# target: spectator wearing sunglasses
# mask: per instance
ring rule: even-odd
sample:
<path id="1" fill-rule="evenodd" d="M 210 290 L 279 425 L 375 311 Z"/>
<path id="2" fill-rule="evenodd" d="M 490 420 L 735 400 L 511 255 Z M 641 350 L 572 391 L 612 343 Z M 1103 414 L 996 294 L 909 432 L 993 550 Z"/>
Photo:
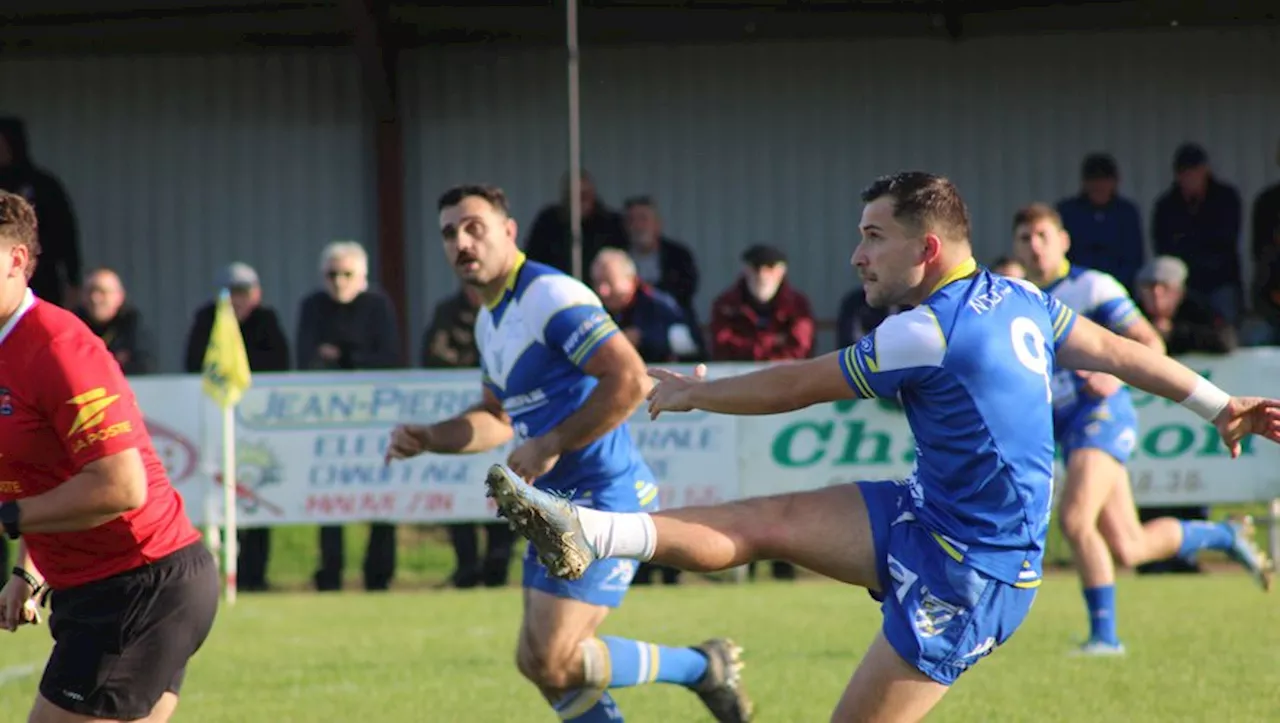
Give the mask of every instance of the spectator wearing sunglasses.
<path id="1" fill-rule="evenodd" d="M 320 270 L 323 277 L 323 288 L 304 299 L 301 306 L 296 341 L 297 366 L 301 370 L 370 370 L 402 367 L 401 346 L 394 308 L 388 296 L 378 290 L 369 288 L 367 254 L 361 245 L 353 241 L 338 241 L 328 245 L 321 254 Z M 365 590 L 387 590 L 393 577 L 396 561 L 395 525 L 375 521 L 370 527 L 370 536 L 363 567 Z M 313 580 L 318 591 L 341 590 L 344 565 L 343 526 L 323 526 L 320 531 L 321 562 Z"/>

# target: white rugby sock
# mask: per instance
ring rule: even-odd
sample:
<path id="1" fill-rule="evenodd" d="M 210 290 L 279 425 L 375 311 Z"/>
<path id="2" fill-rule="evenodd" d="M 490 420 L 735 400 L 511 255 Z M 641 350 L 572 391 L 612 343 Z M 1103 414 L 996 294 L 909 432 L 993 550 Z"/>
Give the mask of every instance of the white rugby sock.
<path id="1" fill-rule="evenodd" d="M 657 539 L 656 526 L 648 513 L 622 513 L 596 510 L 584 507 L 578 507 L 579 519 L 587 539 L 599 559 L 612 558 L 627 558 L 647 561 L 651 559 L 656 549 Z"/>

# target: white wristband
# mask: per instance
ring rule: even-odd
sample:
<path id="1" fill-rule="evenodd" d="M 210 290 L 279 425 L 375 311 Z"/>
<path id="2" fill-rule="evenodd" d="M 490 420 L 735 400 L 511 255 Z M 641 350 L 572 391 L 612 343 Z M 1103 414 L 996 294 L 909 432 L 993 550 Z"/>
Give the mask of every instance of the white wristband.
<path id="1" fill-rule="evenodd" d="M 1180 404 L 1207 421 L 1212 422 L 1230 402 L 1230 395 L 1203 377 L 1199 377 L 1196 386 L 1188 397 Z"/>

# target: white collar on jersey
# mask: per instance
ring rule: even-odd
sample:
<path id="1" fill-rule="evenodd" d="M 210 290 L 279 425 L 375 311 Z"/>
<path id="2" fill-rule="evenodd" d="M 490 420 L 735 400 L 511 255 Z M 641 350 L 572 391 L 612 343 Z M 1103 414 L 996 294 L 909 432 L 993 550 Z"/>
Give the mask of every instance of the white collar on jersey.
<path id="1" fill-rule="evenodd" d="M 2 343 L 10 334 L 18 322 L 22 317 L 35 303 L 35 298 L 33 292 L 28 288 L 25 293 L 23 298 L 15 312 L 5 324 L 0 329 L 0 343 Z"/>

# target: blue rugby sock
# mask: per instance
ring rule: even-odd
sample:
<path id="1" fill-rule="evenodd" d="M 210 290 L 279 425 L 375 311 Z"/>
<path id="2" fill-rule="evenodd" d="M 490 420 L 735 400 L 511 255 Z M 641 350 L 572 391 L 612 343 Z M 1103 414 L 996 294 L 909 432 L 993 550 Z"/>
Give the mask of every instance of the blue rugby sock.
<path id="1" fill-rule="evenodd" d="M 1181 558 L 1193 560 L 1197 552 L 1203 549 L 1226 550 L 1231 548 L 1234 542 L 1234 531 L 1229 523 L 1223 522 L 1197 521 L 1181 521 L 1183 539 L 1177 554 Z"/>
<path id="2" fill-rule="evenodd" d="M 577 723 L 621 723 L 624 719 L 614 700 L 605 690 L 583 688 L 568 694 L 553 706 L 562 720 Z"/>
<path id="3" fill-rule="evenodd" d="M 691 648 L 673 648 L 637 641 L 608 636 L 600 638 L 609 658 L 607 688 L 618 688 L 659 682 L 687 686 L 692 686 L 702 679 L 707 669 L 707 658 L 700 652 Z"/>
<path id="4" fill-rule="evenodd" d="M 1107 585 L 1084 589 L 1084 595 L 1090 618 L 1090 640 L 1114 644 L 1118 643 L 1115 614 L 1115 590 L 1114 585 Z"/>

